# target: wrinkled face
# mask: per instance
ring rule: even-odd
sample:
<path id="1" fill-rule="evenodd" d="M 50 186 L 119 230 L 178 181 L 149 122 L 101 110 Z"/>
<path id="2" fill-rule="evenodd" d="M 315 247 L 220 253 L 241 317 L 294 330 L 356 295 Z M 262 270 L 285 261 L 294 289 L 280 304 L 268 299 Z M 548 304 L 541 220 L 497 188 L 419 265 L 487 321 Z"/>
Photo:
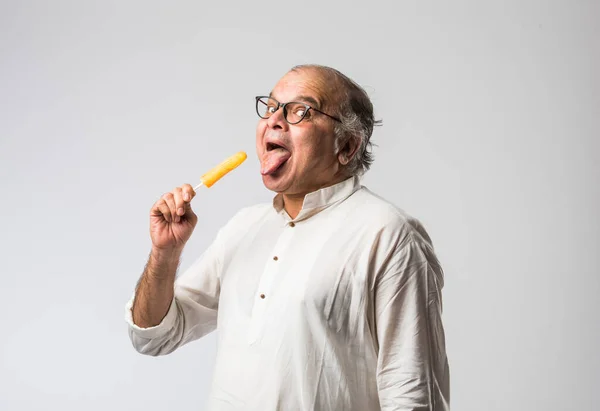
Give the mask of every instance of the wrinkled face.
<path id="1" fill-rule="evenodd" d="M 261 165 L 261 171 L 263 182 L 268 189 L 279 193 L 291 195 L 303 195 L 331 184 L 339 174 L 340 164 L 334 151 L 334 132 L 335 120 L 311 109 L 299 124 L 289 124 L 285 119 L 281 107 L 267 119 L 259 119 L 256 131 L 256 149 Z M 315 70 L 305 70 L 288 72 L 275 86 L 270 96 L 281 103 L 293 102 L 302 102 L 335 116 L 335 100 L 324 92 L 327 88 L 323 77 Z"/>

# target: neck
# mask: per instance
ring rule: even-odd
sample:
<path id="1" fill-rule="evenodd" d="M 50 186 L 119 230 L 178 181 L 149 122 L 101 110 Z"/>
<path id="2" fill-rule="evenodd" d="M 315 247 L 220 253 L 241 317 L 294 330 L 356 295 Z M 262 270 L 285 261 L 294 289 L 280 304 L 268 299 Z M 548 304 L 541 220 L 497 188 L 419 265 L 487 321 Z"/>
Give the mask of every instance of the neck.
<path id="1" fill-rule="evenodd" d="M 316 187 L 309 191 L 301 193 L 295 194 L 283 194 L 283 198 L 284 208 L 287 213 L 292 219 L 296 218 L 302 209 L 303 203 L 306 195 L 317 190 L 335 185 L 345 180 L 351 176 L 347 175 L 339 175 L 338 177 L 331 181 L 325 184 Z"/>
<path id="2" fill-rule="evenodd" d="M 304 199 L 307 194 L 293 194 L 289 195 L 285 194 L 283 196 L 284 208 L 289 216 L 293 219 L 295 219 L 301 211 Z"/>

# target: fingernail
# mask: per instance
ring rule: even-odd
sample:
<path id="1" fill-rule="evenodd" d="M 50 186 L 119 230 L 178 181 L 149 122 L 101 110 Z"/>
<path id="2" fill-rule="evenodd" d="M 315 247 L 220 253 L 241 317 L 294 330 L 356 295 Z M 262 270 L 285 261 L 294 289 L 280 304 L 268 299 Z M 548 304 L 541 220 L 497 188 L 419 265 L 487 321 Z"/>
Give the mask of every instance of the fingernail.
<path id="1" fill-rule="evenodd" d="M 181 208 L 178 208 L 177 212 L 179 215 L 183 215 L 184 213 L 184 209 L 180 207 Z"/>
<path id="2" fill-rule="evenodd" d="M 189 193 L 185 192 L 183 196 L 183 197 L 185 201 L 189 201 L 190 199 Z"/>

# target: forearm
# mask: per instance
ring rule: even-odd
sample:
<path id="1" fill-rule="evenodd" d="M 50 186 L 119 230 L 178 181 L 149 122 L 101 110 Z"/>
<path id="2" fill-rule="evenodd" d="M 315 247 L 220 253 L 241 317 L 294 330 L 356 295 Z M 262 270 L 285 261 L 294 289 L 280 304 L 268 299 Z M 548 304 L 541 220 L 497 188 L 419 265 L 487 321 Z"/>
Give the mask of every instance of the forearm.
<path id="1" fill-rule="evenodd" d="M 142 328 L 152 327 L 158 325 L 167 313 L 174 295 L 174 284 L 176 273 L 179 263 L 182 250 L 164 251 L 153 249 L 150 254 L 148 262 L 136 288 L 135 298 L 132 310 L 133 323 Z"/>

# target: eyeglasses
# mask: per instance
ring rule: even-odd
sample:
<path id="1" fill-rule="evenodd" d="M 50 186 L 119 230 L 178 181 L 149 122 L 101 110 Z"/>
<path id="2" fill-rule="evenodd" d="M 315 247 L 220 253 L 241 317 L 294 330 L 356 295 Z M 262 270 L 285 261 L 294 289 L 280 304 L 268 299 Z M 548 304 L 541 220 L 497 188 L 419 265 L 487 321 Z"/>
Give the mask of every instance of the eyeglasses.
<path id="1" fill-rule="evenodd" d="M 303 120 L 310 110 L 316 111 L 329 117 L 341 123 L 341 120 L 315 108 L 305 103 L 297 102 L 280 103 L 272 97 L 264 96 L 256 96 L 256 111 L 260 118 L 267 119 L 277 111 L 281 107 L 283 110 L 283 114 L 286 121 L 290 124 L 297 124 Z"/>

